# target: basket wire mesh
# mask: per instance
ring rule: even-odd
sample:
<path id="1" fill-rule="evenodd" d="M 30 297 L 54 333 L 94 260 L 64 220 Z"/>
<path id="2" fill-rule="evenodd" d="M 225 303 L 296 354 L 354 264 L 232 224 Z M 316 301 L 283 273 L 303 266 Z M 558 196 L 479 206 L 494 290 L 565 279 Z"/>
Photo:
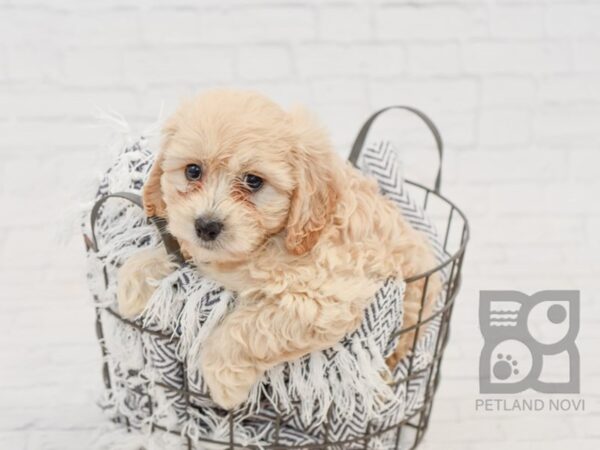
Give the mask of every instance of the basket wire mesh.
<path id="1" fill-rule="evenodd" d="M 382 428 L 370 422 L 366 423 L 363 434 L 343 440 L 333 441 L 329 439 L 329 419 L 322 422 L 322 442 L 300 445 L 283 445 L 279 439 L 279 431 L 284 424 L 284 417 L 279 412 L 275 418 L 263 417 L 272 422 L 275 429 L 273 441 L 260 448 L 288 450 L 313 449 L 368 449 L 371 441 L 376 438 L 387 438 L 385 442 L 391 442 L 389 449 L 415 449 L 422 440 L 428 427 L 441 372 L 440 368 L 449 337 L 451 315 L 461 282 L 461 270 L 469 235 L 469 226 L 465 215 L 455 204 L 440 193 L 442 165 L 442 140 L 433 122 L 421 112 L 411 107 L 395 106 L 380 110 L 370 117 L 360 131 L 352 149 L 349 160 L 356 165 L 370 127 L 377 116 L 390 109 L 402 109 L 415 114 L 423 120 L 435 138 L 439 156 L 439 166 L 433 189 L 409 180 L 405 181 L 415 199 L 419 198 L 421 206 L 428 216 L 433 219 L 438 230 L 442 230 L 443 250 L 446 257 L 440 264 L 424 273 L 405 279 L 406 283 L 422 283 L 421 306 L 416 324 L 396 332 L 392 337 L 397 338 L 406 333 L 413 333 L 407 375 L 393 384 L 405 384 L 405 396 L 409 392 L 408 383 L 415 378 L 424 376 L 426 380 L 421 406 L 398 422 Z M 95 327 L 103 358 L 102 373 L 105 388 L 109 391 L 113 388 L 113 383 L 103 328 L 103 314 L 108 314 L 129 327 L 134 327 L 139 333 L 150 333 L 157 337 L 171 342 L 177 339 L 171 335 L 143 327 L 140 323 L 126 319 L 111 307 L 102 304 L 95 297 Z M 180 436 L 184 439 L 184 447 L 190 450 L 196 448 L 203 443 L 217 445 L 225 449 L 256 448 L 236 442 L 234 436 L 234 411 L 229 411 L 228 416 L 229 435 L 227 440 L 220 441 L 204 437 L 194 439 L 178 430 L 169 429 L 157 423 L 150 423 L 150 432 L 157 430 Z M 420 330 L 438 317 L 442 317 L 430 361 L 423 367 L 413 371 L 413 361 Z M 444 289 L 442 306 L 423 318 L 424 305 L 430 278 L 446 270 L 448 274 Z M 195 396 L 207 398 L 209 396 L 189 391 L 187 384 L 187 376 L 183 376 L 184 384 L 182 391 L 157 380 L 156 384 L 167 390 L 175 390 L 184 395 L 187 408 L 192 408 L 191 397 Z M 92 236 L 83 235 L 87 251 L 98 251 L 94 230 L 94 217 L 103 202 L 99 202 L 92 213 Z M 111 195 L 140 205 L 139 197 L 125 192 Z M 132 427 L 127 416 L 115 418 L 130 431 Z M 147 404 L 151 415 L 154 401 L 148 393 Z M 103 270 L 105 287 L 109 285 L 108 272 L 105 266 Z M 186 362 L 183 360 L 183 371 L 187 374 Z"/>

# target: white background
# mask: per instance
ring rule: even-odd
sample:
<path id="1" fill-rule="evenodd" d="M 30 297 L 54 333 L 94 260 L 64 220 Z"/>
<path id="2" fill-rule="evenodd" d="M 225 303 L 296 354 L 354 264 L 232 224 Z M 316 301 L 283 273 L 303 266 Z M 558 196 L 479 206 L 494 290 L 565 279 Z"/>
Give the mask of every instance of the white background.
<path id="1" fill-rule="evenodd" d="M 424 449 L 597 449 L 600 444 L 600 313 L 598 288 L 600 236 L 600 2 L 580 0 L 512 1 L 442 0 L 357 2 L 353 1 L 164 1 L 0 0 L 0 367 L 0 449 L 86 449 L 92 432 L 106 421 L 93 403 L 101 385 L 98 349 L 94 338 L 92 305 L 83 280 L 83 245 L 75 229 L 66 226 L 80 202 L 88 200 L 99 159 L 112 135 L 94 119 L 95 107 L 117 110 L 140 129 L 156 120 L 163 102 L 165 114 L 184 96 L 219 84 L 257 88 L 284 104 L 303 103 L 312 108 L 330 129 L 339 152 L 345 156 L 361 122 L 376 108 L 395 103 L 411 104 L 425 110 L 438 123 L 446 142 L 444 192 L 465 210 L 471 222 L 472 236 L 464 269 L 464 287 L 458 299 L 439 392 Z M 582 363 L 582 396 L 586 403 L 586 413 L 476 413 L 478 355 L 483 341 L 476 324 L 479 289 L 521 289 L 528 293 L 551 288 L 582 289 L 582 325 L 578 341 Z M 424 129 L 406 116 L 393 115 L 386 120 L 391 136 L 407 148 L 423 148 L 422 159 L 412 159 L 406 175 L 433 171 L 433 150 Z M 69 234 L 76 235 L 67 245 L 62 242 Z"/>

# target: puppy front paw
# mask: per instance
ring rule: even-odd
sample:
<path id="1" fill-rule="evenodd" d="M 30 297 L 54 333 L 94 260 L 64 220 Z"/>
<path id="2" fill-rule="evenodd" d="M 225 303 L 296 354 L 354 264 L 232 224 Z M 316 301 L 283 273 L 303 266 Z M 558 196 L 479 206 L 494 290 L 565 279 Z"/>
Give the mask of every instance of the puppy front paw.
<path id="1" fill-rule="evenodd" d="M 254 384 L 258 380 L 262 373 L 259 369 L 247 363 L 245 364 L 238 359 L 237 361 L 228 357 L 227 342 L 209 338 L 205 344 L 202 351 L 202 375 L 209 389 L 210 395 L 214 402 L 224 409 L 228 410 L 236 408 L 247 400 L 250 392 Z"/>
<path id="2" fill-rule="evenodd" d="M 151 284 L 153 280 L 159 280 L 170 274 L 174 267 L 164 250 L 160 248 L 155 249 L 145 249 L 128 258 L 118 271 L 117 292 L 118 311 L 123 317 L 132 319 L 140 315 L 144 310 L 150 298 L 155 291 L 155 287 Z"/>
<path id="3" fill-rule="evenodd" d="M 147 284 L 146 280 L 136 276 L 126 275 L 128 276 L 119 276 L 118 288 L 117 292 L 118 310 L 121 316 L 130 319 L 134 319 L 142 313 L 152 293 Z"/>

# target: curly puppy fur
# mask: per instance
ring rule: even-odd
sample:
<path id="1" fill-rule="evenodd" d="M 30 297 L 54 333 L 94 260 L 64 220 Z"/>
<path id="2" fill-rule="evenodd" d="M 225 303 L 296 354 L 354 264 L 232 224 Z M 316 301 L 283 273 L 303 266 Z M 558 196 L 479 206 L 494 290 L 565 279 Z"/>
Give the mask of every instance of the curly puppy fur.
<path id="1" fill-rule="evenodd" d="M 410 226 L 393 203 L 381 196 L 375 181 L 368 179 L 337 156 L 324 129 L 303 110 L 286 111 L 257 93 L 219 90 L 209 92 L 183 104 L 166 123 L 162 148 L 146 182 L 143 195 L 146 214 L 166 217 L 170 231 L 178 240 L 186 257 L 192 260 L 199 270 L 238 294 L 236 305 L 205 343 L 202 352 L 202 371 L 214 401 L 226 409 L 232 408 L 245 401 L 252 386 L 266 370 L 278 364 L 333 345 L 360 325 L 365 307 L 383 281 L 390 276 L 400 280 L 422 273 L 436 264 L 425 237 Z M 157 256 L 156 250 L 147 250 L 126 262 L 121 270 L 119 294 L 120 310 L 129 317 L 141 313 L 149 295 L 148 281 L 170 270 L 170 262 L 165 254 Z M 423 281 L 408 284 L 404 304 L 404 327 L 411 327 L 417 322 L 423 290 Z M 199 239 L 194 225 L 197 217 L 216 217 L 224 226 L 218 238 L 209 242 Z M 387 361 L 391 367 L 408 352 L 414 338 L 414 330 L 400 339 L 396 353 Z M 427 313 L 440 290 L 440 280 L 432 277 L 429 282 L 423 315 Z M 202 167 L 202 179 L 188 182 L 184 171 L 189 163 Z M 246 174 L 258 175 L 265 181 L 260 189 L 253 191 L 244 182 Z"/>

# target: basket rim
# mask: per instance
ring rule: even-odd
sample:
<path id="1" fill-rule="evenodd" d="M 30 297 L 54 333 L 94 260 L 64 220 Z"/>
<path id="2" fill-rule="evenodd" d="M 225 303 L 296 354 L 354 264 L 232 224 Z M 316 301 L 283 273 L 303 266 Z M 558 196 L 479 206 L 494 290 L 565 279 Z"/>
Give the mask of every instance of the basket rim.
<path id="1" fill-rule="evenodd" d="M 458 206 L 439 191 L 428 187 L 423 184 L 406 179 L 403 181 L 408 184 L 416 187 L 425 191 L 427 197 L 433 195 L 443 200 L 446 204 L 450 206 L 451 210 L 448 225 L 451 221 L 451 218 L 454 211 L 463 219 L 463 234 L 461 238 L 461 244 L 457 250 L 442 262 L 422 273 L 403 279 L 404 283 L 410 283 L 427 277 L 445 267 L 459 258 L 464 254 L 468 242 L 470 238 L 470 227 L 469 222 L 465 214 Z M 94 230 L 94 221 L 92 218 L 91 223 L 91 240 L 84 232 L 84 238 L 87 248 L 93 250 L 96 254 L 99 250 Z M 126 192 L 126 193 L 111 194 L 102 198 L 113 196 L 120 197 L 127 200 L 128 198 L 122 194 L 130 195 L 135 193 Z M 189 261 L 175 261 L 179 268 L 185 267 L 190 265 Z"/>

